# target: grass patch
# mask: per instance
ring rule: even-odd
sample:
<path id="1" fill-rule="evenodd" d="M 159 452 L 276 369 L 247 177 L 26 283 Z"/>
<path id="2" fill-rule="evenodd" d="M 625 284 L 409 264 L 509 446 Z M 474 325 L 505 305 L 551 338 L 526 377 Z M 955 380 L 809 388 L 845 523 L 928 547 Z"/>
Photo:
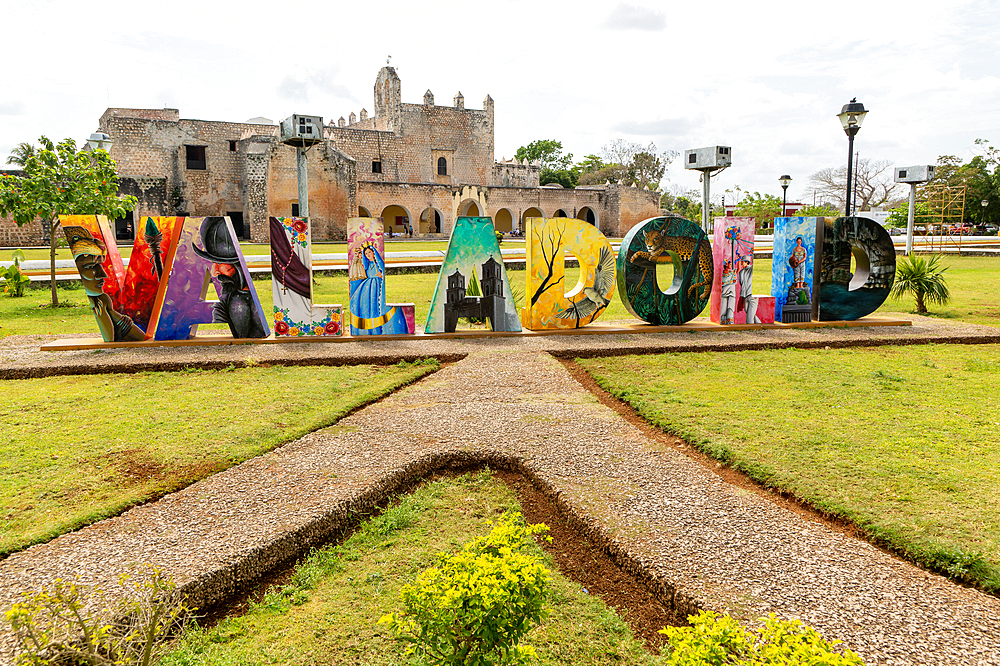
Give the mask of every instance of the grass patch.
<path id="1" fill-rule="evenodd" d="M 163 666 L 282 664 L 423 664 L 405 653 L 405 647 L 391 639 L 385 626 L 376 625 L 382 614 L 401 608 L 399 590 L 435 561 L 436 552 L 455 552 L 466 542 L 489 531 L 486 520 L 518 507 L 510 490 L 487 471 L 425 484 L 361 527 L 344 544 L 313 551 L 285 586 L 269 591 L 245 616 L 225 619 L 211 629 L 192 630 L 179 641 L 175 650 L 164 659 Z M 536 552 L 553 572 L 551 614 L 524 641 L 537 649 L 540 664 L 657 664 L 665 661 L 648 653 L 617 614 L 596 597 L 583 593 L 579 585 L 559 575 L 550 557 L 538 548 Z"/>
<path id="2" fill-rule="evenodd" d="M 0 451 L 0 557 L 109 516 L 114 515 L 135 504 L 154 498 L 244 461 L 312 431 L 333 424 L 346 413 L 438 368 L 437 360 L 384 367 L 283 367 L 64 376 L 0 382 L 0 422 L 5 425 Z"/>
<path id="3" fill-rule="evenodd" d="M 1000 423 L 1000 345 L 928 345 L 834 350 L 780 350 L 640 356 L 578 360 L 604 389 L 635 407 L 643 417 L 768 486 L 788 492 L 833 515 L 848 518 L 874 539 L 930 568 L 1000 594 L 1000 441 L 995 437 Z"/>

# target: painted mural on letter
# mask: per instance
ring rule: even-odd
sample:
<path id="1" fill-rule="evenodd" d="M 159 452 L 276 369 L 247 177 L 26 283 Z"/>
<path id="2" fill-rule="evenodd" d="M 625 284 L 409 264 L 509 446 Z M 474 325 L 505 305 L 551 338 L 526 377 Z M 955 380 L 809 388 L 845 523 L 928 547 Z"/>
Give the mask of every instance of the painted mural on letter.
<path id="1" fill-rule="evenodd" d="M 594 226 L 582 220 L 567 218 L 528 218 L 525 232 L 526 244 L 526 302 L 522 309 L 522 322 L 526 328 L 533 330 L 577 328 L 593 322 L 605 311 L 615 287 L 616 272 L 614 252 L 607 238 Z M 576 256 L 580 266 L 580 280 L 570 291 L 566 291 L 564 252 Z"/>
<path id="2" fill-rule="evenodd" d="M 459 318 L 465 317 L 488 321 L 493 331 L 520 331 L 521 327 L 492 220 L 487 217 L 459 217 L 452 232 L 435 288 L 425 326 L 425 333 L 455 332 Z"/>
<path id="3" fill-rule="evenodd" d="M 619 296 L 630 313 L 648 323 L 656 325 L 680 325 L 699 315 L 709 302 L 714 274 L 712 252 L 708 237 L 698 224 L 677 216 L 649 218 L 631 228 L 622 241 L 617 258 Z M 674 276 L 672 284 L 664 291 L 657 282 L 656 265 L 673 262 Z"/>
<path id="4" fill-rule="evenodd" d="M 87 297 L 104 342 L 115 342 L 138 341 L 144 339 L 146 333 L 134 324 L 131 318 L 119 312 L 113 299 L 105 290 L 109 275 L 105 268 L 109 252 L 109 247 L 99 233 L 96 237 L 91 230 L 95 224 L 101 225 L 97 217 L 90 217 L 93 224 L 77 225 L 72 222 L 85 222 L 85 220 L 61 220 L 61 227 L 77 267 Z M 116 289 L 120 292 L 120 282 L 115 279 Z M 119 254 L 118 263 L 122 263 Z M 103 219 L 105 226 L 108 220 Z"/>
<path id="5" fill-rule="evenodd" d="M 177 237 L 177 230 L 183 223 L 183 217 L 146 217 L 140 219 L 140 223 L 136 234 L 125 277 L 122 300 L 123 312 L 130 315 L 138 325 L 148 330 L 151 315 L 160 287 L 165 285 L 165 265 L 166 257 Z"/>
<path id="6" fill-rule="evenodd" d="M 383 335 L 412 333 L 414 329 L 414 304 L 387 304 L 386 297 L 384 234 L 384 226 L 381 218 L 349 218 L 348 223 L 348 248 L 350 299 L 350 329 L 352 335 Z"/>
<path id="7" fill-rule="evenodd" d="M 817 286 L 814 279 L 818 261 L 817 240 L 822 244 L 821 235 L 824 217 L 777 217 L 774 223 L 772 275 L 771 293 L 775 298 L 775 320 L 787 323 L 812 321 L 815 311 L 814 306 Z"/>
<path id="8" fill-rule="evenodd" d="M 825 219 L 819 290 L 819 319 L 823 321 L 839 321 L 859 319 L 877 310 L 888 296 L 894 280 L 896 268 L 896 256 L 891 237 L 881 225 L 868 218 L 852 216 Z M 856 270 L 851 274 L 851 255 L 856 256 Z"/>
<path id="9" fill-rule="evenodd" d="M 272 295 L 275 337 L 326 336 L 338 336 L 342 334 L 342 305 L 319 305 L 313 303 L 311 231 L 308 221 L 297 218 L 283 218 L 269 217 L 269 232 L 271 255 Z"/>
<path id="10" fill-rule="evenodd" d="M 184 340 L 194 335 L 200 323 L 227 323 L 234 338 L 263 338 L 270 334 L 266 318 L 230 220 L 225 217 L 183 218 L 177 242 L 171 249 L 163 269 L 170 275 L 166 287 L 154 306 L 151 322 L 156 340 Z M 209 285 L 214 286 L 219 301 L 206 301 Z"/>

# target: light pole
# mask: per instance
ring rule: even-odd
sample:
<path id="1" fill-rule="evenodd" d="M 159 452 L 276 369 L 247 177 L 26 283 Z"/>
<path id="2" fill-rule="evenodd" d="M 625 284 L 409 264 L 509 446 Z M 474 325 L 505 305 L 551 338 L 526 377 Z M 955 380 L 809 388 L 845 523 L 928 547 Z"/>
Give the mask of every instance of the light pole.
<path id="1" fill-rule="evenodd" d="M 845 212 L 846 216 L 851 216 L 851 195 L 854 137 L 858 132 L 863 121 L 868 112 L 854 97 L 850 103 L 844 105 L 841 112 L 838 116 L 849 139 L 849 154 L 847 166 L 847 190 L 845 204 Z"/>
<path id="2" fill-rule="evenodd" d="M 786 217 L 787 189 L 791 182 L 793 178 L 789 175 L 783 175 L 779 178 L 779 182 L 783 189 L 782 217 Z"/>

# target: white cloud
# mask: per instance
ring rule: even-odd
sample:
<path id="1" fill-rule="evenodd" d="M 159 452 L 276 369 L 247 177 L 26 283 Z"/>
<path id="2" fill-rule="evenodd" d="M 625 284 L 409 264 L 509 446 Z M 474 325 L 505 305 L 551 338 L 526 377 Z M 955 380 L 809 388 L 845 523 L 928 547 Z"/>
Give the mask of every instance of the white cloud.
<path id="1" fill-rule="evenodd" d="M 17 116 L 22 115 L 25 111 L 25 106 L 23 102 L 17 101 L 0 103 L 0 116 Z"/>
<path id="2" fill-rule="evenodd" d="M 603 24 L 603 27 L 615 30 L 626 30 L 657 31 L 663 30 L 666 26 L 666 18 L 663 13 L 649 8 L 620 2 L 612 11 Z"/>

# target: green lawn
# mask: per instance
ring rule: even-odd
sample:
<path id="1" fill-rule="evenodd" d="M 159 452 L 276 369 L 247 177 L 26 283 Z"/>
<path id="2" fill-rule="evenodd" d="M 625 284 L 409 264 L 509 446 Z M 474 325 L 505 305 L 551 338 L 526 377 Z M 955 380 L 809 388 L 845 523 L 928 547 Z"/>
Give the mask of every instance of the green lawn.
<path id="1" fill-rule="evenodd" d="M 607 391 L 631 404 L 644 418 L 769 486 L 789 492 L 828 513 L 850 519 L 876 540 L 935 570 L 1000 593 L 1000 359 L 999 345 L 925 345 L 866 349 L 750 351 L 604 358 L 578 361 Z"/>
<path id="2" fill-rule="evenodd" d="M 367 522 L 343 544 L 314 551 L 283 588 L 272 590 L 244 616 L 225 619 L 211 629 L 188 631 L 161 664 L 167 666 L 362 664 L 398 665 L 427 663 L 405 654 L 405 647 L 390 638 L 385 627 L 377 624 L 381 615 L 401 609 L 399 593 L 402 586 L 413 581 L 419 571 L 435 564 L 435 553 L 457 551 L 464 543 L 489 531 L 486 520 L 518 506 L 510 490 L 487 471 L 455 479 L 444 479 L 422 486 L 378 517 Z M 615 612 L 596 597 L 582 592 L 580 585 L 560 576 L 549 556 L 537 549 L 553 574 L 549 617 L 523 641 L 538 650 L 538 664 L 585 666 L 593 664 L 632 665 L 666 663 L 664 658 L 651 656 Z"/>
<path id="3" fill-rule="evenodd" d="M 0 446 L 0 557 L 119 512 L 130 506 L 164 494 L 246 460 L 338 420 L 342 415 L 436 369 L 436 361 L 386 367 L 279 367 L 222 370 L 63 376 L 37 379 L 0 381 L 0 423 L 5 424 Z"/>
<path id="4" fill-rule="evenodd" d="M 74 288 L 59 287 L 60 299 L 67 306 L 54 310 L 47 307 L 50 300 L 48 287 L 29 289 L 24 297 L 16 299 L 0 295 L 0 336 L 20 334 L 75 334 L 97 336 L 98 332 L 83 291 L 78 285 Z M 948 306 L 930 306 L 930 315 L 1000 327 L 1000 257 L 944 257 L 944 265 L 950 267 L 947 276 L 953 299 Z M 411 302 L 415 304 L 418 330 L 423 328 L 437 279 L 437 273 L 388 274 L 386 292 L 388 302 Z M 348 280 L 344 273 L 333 276 L 315 275 L 315 302 L 347 304 L 348 300 Z M 769 293 L 771 261 L 761 259 L 756 261 L 755 294 Z M 633 319 L 621 303 L 616 290 L 606 311 L 598 321 L 608 321 Z M 272 299 L 270 278 L 254 282 L 266 313 L 271 311 Z M 885 302 L 876 314 L 886 312 L 911 312 L 916 309 L 912 301 L 890 301 Z M 508 275 L 512 285 L 523 291 L 525 276 L 524 270 L 509 270 Z M 567 291 L 573 288 L 579 275 L 579 268 L 568 265 L 566 272 Z M 672 267 L 660 266 L 657 271 L 661 284 L 668 284 L 672 277 Z M 207 325 L 201 330 L 228 329 L 223 325 Z M 708 317 L 708 307 L 701 316 Z"/>

